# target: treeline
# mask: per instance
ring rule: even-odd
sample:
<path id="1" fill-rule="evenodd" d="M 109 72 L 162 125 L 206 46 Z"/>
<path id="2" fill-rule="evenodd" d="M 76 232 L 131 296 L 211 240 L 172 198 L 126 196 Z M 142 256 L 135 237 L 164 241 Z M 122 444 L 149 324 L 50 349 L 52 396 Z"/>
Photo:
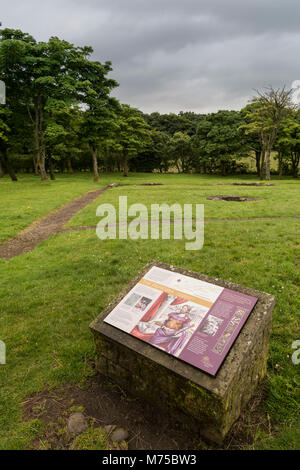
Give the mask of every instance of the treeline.
<path id="1" fill-rule="evenodd" d="M 297 178 L 300 155 L 300 111 L 293 105 L 290 90 L 270 88 L 259 94 L 242 111 L 223 111 L 207 114 L 184 112 L 177 114 L 144 113 L 126 104 L 122 104 L 110 94 L 119 84 L 108 76 L 112 70 L 110 62 L 91 61 L 92 47 L 77 47 L 56 37 L 50 38 L 48 42 L 38 42 L 30 35 L 19 30 L 1 29 L 0 34 L 0 79 L 6 84 L 6 104 L 0 106 L 0 175 L 7 173 L 16 181 L 16 172 L 34 172 L 44 180 L 49 177 L 54 180 L 56 172 L 93 171 L 95 181 L 99 180 L 99 171 L 123 171 L 126 177 L 130 171 L 169 171 L 222 174 L 242 173 L 247 171 L 247 165 L 241 162 L 244 156 L 255 159 L 257 174 L 262 179 L 270 179 L 270 164 L 271 152 L 276 151 L 279 175 L 291 174 Z"/>

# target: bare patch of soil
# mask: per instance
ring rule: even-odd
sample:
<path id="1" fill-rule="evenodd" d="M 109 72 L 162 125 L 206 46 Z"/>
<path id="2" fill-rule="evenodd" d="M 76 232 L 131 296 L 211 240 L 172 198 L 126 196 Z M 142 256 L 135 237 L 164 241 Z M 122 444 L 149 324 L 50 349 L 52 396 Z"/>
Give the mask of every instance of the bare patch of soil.
<path id="1" fill-rule="evenodd" d="M 65 224 L 77 213 L 93 201 L 101 194 L 106 191 L 109 187 L 105 187 L 107 188 L 91 191 L 73 200 L 57 210 L 52 212 L 43 218 L 36 221 L 14 238 L 6 241 L 0 245 L 0 258 L 7 259 L 14 257 L 33 250 L 40 242 L 45 240 L 54 234 L 59 232 L 59 229 Z"/>
<path id="2" fill-rule="evenodd" d="M 46 424 L 45 436 L 43 438 L 52 449 L 57 448 L 68 449 L 72 442 L 65 431 L 67 420 L 72 412 L 71 408 L 75 406 L 83 407 L 84 414 L 94 426 L 117 425 L 129 431 L 128 449 L 166 449 L 170 450 L 181 449 L 193 449 L 197 444 L 196 436 L 188 436 L 185 430 L 180 428 L 180 423 L 174 423 L 170 428 L 170 420 L 158 413 L 148 404 L 138 399 L 128 396 L 124 391 L 101 376 L 97 375 L 87 381 L 84 387 L 67 383 L 63 387 L 52 390 L 46 390 L 24 401 L 24 420 L 38 418 Z M 40 448 L 41 441 L 35 443 L 36 448 Z"/>
<path id="3" fill-rule="evenodd" d="M 128 395 L 125 391 L 101 375 L 97 375 L 87 380 L 84 386 L 67 383 L 62 387 L 51 390 L 46 390 L 27 398 L 23 403 L 24 420 L 39 419 L 45 423 L 45 435 L 39 440 L 34 443 L 34 448 L 39 449 L 45 448 L 54 449 L 69 449 L 72 443 L 72 437 L 66 432 L 67 420 L 75 407 L 80 407 L 89 421 L 96 427 L 113 424 L 120 426 L 129 432 L 127 443 L 130 450 L 138 449 L 145 450 L 188 450 L 217 448 L 216 446 L 205 444 L 197 431 L 189 429 L 179 422 L 173 421 L 170 417 L 159 412 L 146 402 Z M 242 415 L 232 428 L 221 449 L 241 449 L 252 445 L 259 428 L 268 434 L 272 433 L 272 427 L 266 414 L 262 410 L 263 390 L 261 386 Z"/>
<path id="4" fill-rule="evenodd" d="M 230 184 L 233 184 L 231 185 L 244 186 L 256 186 L 260 187 L 271 186 L 278 186 L 278 184 L 273 183 L 269 183 L 251 182 L 235 182 Z"/>
<path id="5" fill-rule="evenodd" d="M 158 186 L 163 185 L 163 183 L 149 182 L 151 183 L 146 183 L 138 184 L 138 186 Z"/>
<path id="6" fill-rule="evenodd" d="M 215 200 L 234 201 L 238 202 L 253 201 L 260 201 L 263 199 L 259 198 L 255 198 L 243 196 L 229 195 L 218 195 L 214 196 L 210 196 L 205 199 L 211 200 Z"/>
<path id="7" fill-rule="evenodd" d="M 213 185 L 229 185 L 244 186 L 248 186 L 265 187 L 274 186 L 278 186 L 278 184 L 274 183 L 270 183 L 252 182 L 234 182 L 232 183 L 216 183 Z"/>

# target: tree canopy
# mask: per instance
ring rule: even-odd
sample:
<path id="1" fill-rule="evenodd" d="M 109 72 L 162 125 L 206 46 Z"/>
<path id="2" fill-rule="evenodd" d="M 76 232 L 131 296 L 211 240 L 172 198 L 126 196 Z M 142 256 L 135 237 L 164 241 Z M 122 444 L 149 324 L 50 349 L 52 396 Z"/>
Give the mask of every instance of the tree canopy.
<path id="1" fill-rule="evenodd" d="M 270 164 L 271 152 L 277 152 L 279 174 L 290 173 L 297 178 L 299 163 L 299 110 L 294 109 L 291 99 L 291 90 L 270 88 L 260 92 L 240 111 L 223 110 L 207 114 L 198 114 L 192 111 L 164 114 L 157 112 L 146 114 L 127 104 L 122 104 L 110 94 L 119 84 L 110 76 L 113 71 L 111 61 L 101 63 L 92 59 L 93 49 L 89 46 L 79 47 L 56 37 L 51 37 L 48 41 L 38 42 L 31 35 L 18 30 L 5 28 L 0 31 L 0 79 L 6 84 L 6 104 L 0 104 L 0 175 L 6 172 L 16 181 L 15 170 L 33 171 L 44 180 L 49 176 L 54 180 L 56 171 L 92 170 L 95 182 L 99 180 L 99 171 L 123 171 L 126 177 L 130 170 L 141 171 L 165 171 L 215 173 L 224 175 L 248 170 L 243 158 L 254 159 L 258 176 L 269 179 L 271 172 Z"/>

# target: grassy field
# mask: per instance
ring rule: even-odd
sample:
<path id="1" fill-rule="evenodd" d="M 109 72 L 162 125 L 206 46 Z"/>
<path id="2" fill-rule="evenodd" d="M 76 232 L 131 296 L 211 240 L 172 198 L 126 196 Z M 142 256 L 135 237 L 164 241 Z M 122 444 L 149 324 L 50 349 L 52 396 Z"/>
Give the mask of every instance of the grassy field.
<path id="1" fill-rule="evenodd" d="M 0 222 L 1 226 L 0 237 L 0 242 L 13 236 L 37 219 L 58 208 L 73 199 L 89 191 L 96 189 L 100 189 L 106 185 L 105 180 L 95 184 L 90 174 L 80 174 L 76 179 L 70 175 L 65 174 L 60 176 L 54 181 L 49 180 L 42 183 L 39 177 L 31 175 L 18 175 L 18 181 L 12 183 L 9 177 L 0 178 Z"/>
<path id="2" fill-rule="evenodd" d="M 299 242 L 300 220 L 279 218 L 299 216 L 300 183 L 289 178 L 276 182 L 280 185 L 271 187 L 209 186 L 215 183 L 257 179 L 248 177 L 222 178 L 187 175 L 133 175 L 127 178 L 114 174 L 104 176 L 98 185 L 93 183 L 90 175 L 60 176 L 57 181 L 44 183 L 33 177 L 23 176 L 17 184 L 5 179 L 0 180 L 2 228 L 1 233 L 2 240 L 14 235 L 34 220 L 85 192 L 114 182 L 126 185 L 108 191 L 74 217 L 69 225 L 95 225 L 98 220 L 94 212 L 99 203 L 109 202 L 117 205 L 119 195 L 128 195 L 128 203 L 141 202 L 147 205 L 156 202 L 205 203 L 205 217 L 217 219 L 240 218 L 240 221 L 215 220 L 205 224 L 205 243 L 201 251 L 185 251 L 185 240 L 111 240 L 99 241 L 94 230 L 67 232 L 58 234 L 40 244 L 33 252 L 8 260 L 0 260 L 1 283 L 0 290 L 0 339 L 6 342 L 8 364 L 0 366 L 0 449 L 19 449 L 30 448 L 34 440 L 43 435 L 45 424 L 40 420 L 23 421 L 22 416 L 22 404 L 30 394 L 69 382 L 81 383 L 93 372 L 90 365 L 94 352 L 93 341 L 88 324 L 150 259 L 155 259 L 224 279 L 274 294 L 278 300 L 274 311 L 263 411 L 274 424 L 272 433 L 260 432 L 251 448 L 300 448 L 299 423 L 300 380 L 299 367 L 291 362 L 292 342 L 300 338 L 300 246 Z M 242 203 L 205 200 L 211 194 L 231 194 L 261 197 L 263 201 Z M 160 182 L 165 186 L 134 186 L 149 181 Z M 246 217 L 275 217 L 276 220 L 245 220 Z"/>
<path id="3" fill-rule="evenodd" d="M 99 204 L 106 203 L 113 204 L 117 209 L 119 204 L 119 196 L 128 196 L 128 206 L 137 202 L 141 202 L 146 205 L 149 210 L 151 204 L 159 204 L 166 203 L 170 204 L 181 203 L 205 204 L 205 218 L 223 219 L 230 218 L 285 217 L 292 217 L 296 215 L 297 209 L 296 201 L 299 196 L 300 185 L 292 182 L 288 184 L 284 181 L 280 185 L 267 187 L 246 186 L 230 186 L 230 180 L 227 185 L 214 185 L 213 180 L 209 183 L 205 178 L 203 182 L 199 177 L 191 176 L 189 183 L 185 178 L 174 180 L 171 176 L 164 180 L 164 185 L 155 187 L 145 186 L 137 186 L 131 183 L 125 186 L 121 186 L 102 195 L 79 213 L 66 225 L 68 226 L 95 225 L 99 220 L 96 216 L 96 209 Z M 225 201 L 207 200 L 207 196 L 220 195 L 241 195 L 254 198 L 263 199 L 260 201 L 254 201 L 243 203 Z"/>

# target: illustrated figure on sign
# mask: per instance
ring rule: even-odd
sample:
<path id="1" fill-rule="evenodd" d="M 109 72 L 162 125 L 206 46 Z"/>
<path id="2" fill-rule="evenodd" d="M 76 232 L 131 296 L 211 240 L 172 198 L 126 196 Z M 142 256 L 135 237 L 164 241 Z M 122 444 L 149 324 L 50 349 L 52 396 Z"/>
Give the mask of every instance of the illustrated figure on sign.
<path id="1" fill-rule="evenodd" d="M 180 310 L 180 312 L 173 312 L 169 313 L 167 319 L 163 322 L 157 321 L 143 322 L 139 322 L 138 328 L 142 333 L 153 334 L 149 341 L 150 344 L 162 347 L 171 354 L 175 355 L 178 350 L 183 346 L 188 336 L 188 330 L 195 326 L 190 324 L 191 320 L 188 315 L 191 307 L 185 304 Z"/>

